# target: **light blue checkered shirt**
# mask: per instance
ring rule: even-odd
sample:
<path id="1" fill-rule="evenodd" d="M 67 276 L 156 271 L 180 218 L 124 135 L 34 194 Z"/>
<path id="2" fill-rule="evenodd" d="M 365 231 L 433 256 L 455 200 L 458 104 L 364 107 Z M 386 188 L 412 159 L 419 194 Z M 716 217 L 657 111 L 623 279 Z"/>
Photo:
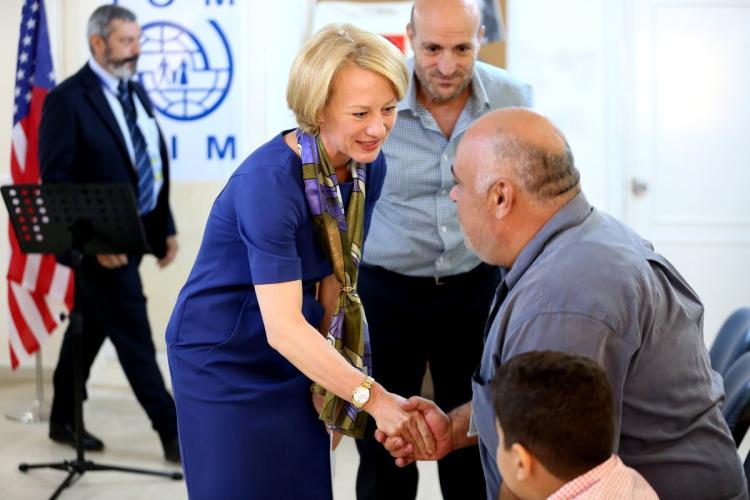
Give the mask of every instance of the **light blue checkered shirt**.
<path id="1" fill-rule="evenodd" d="M 479 259 L 465 247 L 457 216 L 455 205 L 448 196 L 453 184 L 451 167 L 460 138 L 471 123 L 490 110 L 512 106 L 531 107 L 533 102 L 531 87 L 511 76 L 508 72 L 481 62 L 476 63 L 471 84 L 472 93 L 458 120 L 450 139 L 446 139 L 429 111 L 417 102 L 413 71 L 413 58 L 407 62 L 412 76 L 406 97 L 398 104 L 398 118 L 393 131 L 383 147 L 388 169 L 381 195 L 375 207 L 363 259 L 367 264 L 379 266 L 404 275 L 428 277 L 443 277 L 467 272 L 479 264 Z"/>

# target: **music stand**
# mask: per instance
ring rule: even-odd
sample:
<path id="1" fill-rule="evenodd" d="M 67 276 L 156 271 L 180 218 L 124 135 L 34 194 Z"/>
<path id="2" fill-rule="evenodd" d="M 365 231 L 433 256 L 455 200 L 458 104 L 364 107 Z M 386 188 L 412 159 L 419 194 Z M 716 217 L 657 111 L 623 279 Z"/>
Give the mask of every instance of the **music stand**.
<path id="1" fill-rule="evenodd" d="M 17 467 L 23 472 L 38 468 L 49 468 L 67 471 L 68 475 L 49 499 L 54 500 L 78 477 L 89 471 L 117 471 L 166 477 L 176 480 L 183 479 L 182 473 L 174 471 L 158 471 L 97 463 L 85 459 L 83 441 L 83 380 L 81 363 L 83 358 L 82 329 L 83 317 L 76 307 L 82 292 L 79 280 L 79 269 L 83 256 L 101 253 L 142 254 L 149 251 L 136 205 L 135 197 L 131 185 L 123 184 L 22 184 L 3 186 L 0 190 L 22 253 L 69 253 L 75 280 L 75 300 L 73 309 L 70 313 L 70 329 L 74 342 L 74 386 L 76 459 L 59 462 L 30 464 L 22 463 Z"/>

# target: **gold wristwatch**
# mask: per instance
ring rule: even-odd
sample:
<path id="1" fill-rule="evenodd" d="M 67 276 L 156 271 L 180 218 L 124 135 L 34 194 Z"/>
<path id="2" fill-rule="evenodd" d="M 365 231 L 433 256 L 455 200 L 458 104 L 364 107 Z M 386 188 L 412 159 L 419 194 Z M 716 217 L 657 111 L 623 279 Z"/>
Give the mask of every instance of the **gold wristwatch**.
<path id="1" fill-rule="evenodd" d="M 370 376 L 366 376 L 362 383 L 355 387 L 352 393 L 352 402 L 356 408 L 360 409 L 369 401 L 370 395 L 370 390 L 373 383 L 374 383 L 374 379 Z"/>

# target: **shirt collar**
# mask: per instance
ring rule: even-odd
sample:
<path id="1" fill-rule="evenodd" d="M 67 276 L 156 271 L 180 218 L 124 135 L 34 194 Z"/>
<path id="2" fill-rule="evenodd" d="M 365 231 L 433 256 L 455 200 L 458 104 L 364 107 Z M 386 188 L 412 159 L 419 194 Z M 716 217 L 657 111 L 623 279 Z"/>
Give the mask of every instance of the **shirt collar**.
<path id="1" fill-rule="evenodd" d="M 472 107 L 474 115 L 479 115 L 490 109 L 490 102 L 483 83 L 478 73 L 476 62 L 473 69 L 473 74 L 471 84 L 472 91 L 471 96 Z"/>
<path id="2" fill-rule="evenodd" d="M 589 203 L 583 192 L 579 192 L 551 218 L 523 248 L 510 269 L 503 270 L 503 278 L 510 291 L 545 248 L 548 242 L 560 232 L 579 225 L 593 212 L 593 208 Z"/>
<path id="3" fill-rule="evenodd" d="M 409 76 L 409 83 L 405 97 L 397 104 L 397 109 L 399 112 L 405 110 L 411 110 L 413 114 L 416 114 L 417 105 L 416 90 L 414 83 L 415 78 L 414 73 L 414 58 L 412 57 L 406 61 Z"/>
<path id="4" fill-rule="evenodd" d="M 562 500 L 577 497 L 583 493 L 605 477 L 606 475 L 611 473 L 613 469 L 619 465 L 620 461 L 619 457 L 613 454 L 610 458 L 583 474 L 577 477 L 565 484 L 554 493 L 547 498 L 547 500 Z"/>
<path id="5" fill-rule="evenodd" d="M 490 102 L 483 84 L 480 78 L 475 64 L 473 70 L 472 80 L 470 84 L 471 90 L 470 101 L 473 114 L 478 116 L 491 107 Z M 416 79 L 414 71 L 414 58 L 413 56 L 407 60 L 407 66 L 410 77 L 407 92 L 404 98 L 397 104 L 397 111 L 409 110 L 416 115 L 418 103 L 416 93 L 416 87 L 415 83 Z"/>
<path id="6" fill-rule="evenodd" d="M 116 96 L 118 95 L 118 85 L 121 79 L 119 79 L 107 71 L 91 56 L 88 61 L 89 66 L 99 79 L 103 87 Z"/>

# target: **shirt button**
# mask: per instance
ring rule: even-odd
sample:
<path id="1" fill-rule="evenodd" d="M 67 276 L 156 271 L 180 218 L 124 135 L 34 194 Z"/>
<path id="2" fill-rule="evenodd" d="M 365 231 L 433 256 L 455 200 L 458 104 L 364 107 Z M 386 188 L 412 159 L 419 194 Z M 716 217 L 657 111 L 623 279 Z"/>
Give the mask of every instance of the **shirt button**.
<path id="1" fill-rule="evenodd" d="M 448 154 L 443 154 L 442 159 L 445 161 L 449 160 L 448 159 Z"/>
<path id="2" fill-rule="evenodd" d="M 440 256 L 437 260 L 438 263 L 443 263 L 444 261 L 444 257 Z"/>
<path id="3" fill-rule="evenodd" d="M 440 229 L 443 233 L 447 232 L 447 227 L 444 225 L 440 227 Z"/>
<path id="4" fill-rule="evenodd" d="M 440 194 L 444 196 L 448 194 L 448 190 L 446 189 L 442 189 L 440 192 Z"/>

